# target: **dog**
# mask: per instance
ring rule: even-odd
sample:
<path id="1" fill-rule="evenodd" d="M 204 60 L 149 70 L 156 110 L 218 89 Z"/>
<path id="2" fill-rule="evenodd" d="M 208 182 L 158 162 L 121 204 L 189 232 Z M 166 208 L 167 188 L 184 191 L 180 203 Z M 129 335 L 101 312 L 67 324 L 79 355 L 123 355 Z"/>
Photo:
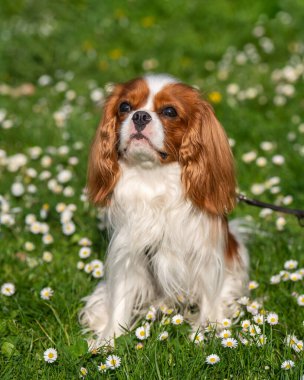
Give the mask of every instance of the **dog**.
<path id="1" fill-rule="evenodd" d="M 159 305 L 163 303 L 180 304 L 183 298 L 188 305 L 195 305 L 198 311 L 191 323 L 195 328 L 232 317 L 236 309 L 236 300 L 245 294 L 249 261 L 246 248 L 235 226 L 227 221 L 227 214 L 234 208 L 236 200 L 236 183 L 233 157 L 227 137 L 210 104 L 202 98 L 198 90 L 168 75 L 147 75 L 115 86 L 105 103 L 103 117 L 94 138 L 89 156 L 87 189 L 90 200 L 97 205 L 106 207 L 111 237 L 106 258 L 106 280 L 100 283 L 91 295 L 85 298 L 86 303 L 80 314 L 81 323 L 94 333 L 99 344 L 118 336 L 131 327 L 138 314 L 150 305 Z"/>

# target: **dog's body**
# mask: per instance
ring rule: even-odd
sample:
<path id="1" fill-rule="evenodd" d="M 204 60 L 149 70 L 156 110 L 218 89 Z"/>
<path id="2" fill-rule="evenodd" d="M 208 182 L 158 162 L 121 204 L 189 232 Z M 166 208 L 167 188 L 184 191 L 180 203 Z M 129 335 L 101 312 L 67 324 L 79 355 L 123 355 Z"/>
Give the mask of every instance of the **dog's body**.
<path id="1" fill-rule="evenodd" d="M 248 262 L 247 252 L 237 232 L 230 230 L 224 212 L 212 211 L 217 209 L 217 205 L 212 205 L 211 197 L 204 196 L 205 206 L 199 207 L 191 196 L 191 190 L 185 190 L 182 180 L 185 176 L 185 165 L 182 158 L 165 161 L 163 150 L 165 144 L 158 147 L 162 154 L 159 160 L 155 154 L 155 146 L 161 138 L 165 139 L 168 132 L 161 119 L 154 122 L 154 110 L 149 102 L 141 108 L 153 115 L 151 123 L 156 123 L 153 130 L 145 132 L 149 139 L 149 146 L 141 141 L 132 141 L 132 125 L 127 133 L 123 126 L 130 125 L 130 119 L 134 113 L 120 124 L 118 131 L 118 153 L 121 146 L 124 152 L 117 155 L 117 162 L 119 175 L 111 189 L 109 201 L 107 205 L 111 236 L 106 265 L 106 281 L 101 283 L 90 297 L 86 297 L 86 305 L 81 313 L 81 322 L 97 334 L 99 343 L 105 340 L 121 334 L 124 328 L 130 328 L 135 317 L 136 312 L 149 305 L 158 305 L 163 302 L 178 303 L 182 297 L 189 304 L 198 306 L 199 312 L 194 323 L 195 327 L 204 326 L 208 322 L 219 322 L 224 318 L 231 317 L 235 311 L 235 300 L 243 295 L 247 278 Z M 160 132 L 155 138 L 153 134 L 158 127 Z M 155 95 L 165 87 L 166 83 L 161 85 Z M 124 145 L 124 136 L 128 136 L 128 143 Z M 219 178 L 225 179 L 225 173 L 220 173 Z M 97 139 L 102 134 L 103 121 Z M 220 158 L 214 165 L 221 165 Z M 180 151 L 185 140 L 183 135 Z M 224 183 L 218 186 L 225 191 L 224 187 Z M 202 180 L 202 195 L 204 190 Z M 169 84 L 173 81 L 170 77 Z"/>

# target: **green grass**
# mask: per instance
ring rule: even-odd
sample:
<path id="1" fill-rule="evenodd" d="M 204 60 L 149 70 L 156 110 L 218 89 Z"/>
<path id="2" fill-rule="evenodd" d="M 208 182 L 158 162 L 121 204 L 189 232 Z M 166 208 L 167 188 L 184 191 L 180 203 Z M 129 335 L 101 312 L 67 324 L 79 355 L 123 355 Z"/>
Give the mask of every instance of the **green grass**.
<path id="1" fill-rule="evenodd" d="M 141 1 L 47 1 L 3 0 L 0 5 L 0 107 L 14 126 L 6 130 L 7 122 L 0 123 L 0 148 L 9 156 L 23 152 L 28 158 L 27 165 L 12 173 L 0 159 L 0 194 L 4 196 L 15 216 L 15 224 L 10 227 L 0 224 L 0 285 L 9 281 L 16 285 L 16 294 L 10 297 L 0 296 L 0 379 L 78 379 L 81 366 L 89 370 L 88 378 L 140 379 L 298 379 L 304 374 L 303 352 L 297 353 L 284 343 L 285 334 L 295 333 L 300 340 L 304 338 L 304 313 L 292 293 L 303 294 L 303 281 L 289 281 L 270 286 L 270 277 L 282 271 L 285 261 L 292 258 L 299 261 L 299 268 L 304 267 L 303 231 L 292 217 L 286 217 L 287 223 L 283 231 L 277 231 L 275 213 L 266 219 L 259 217 L 259 210 L 239 204 L 231 217 L 251 216 L 258 230 L 252 234 L 249 244 L 251 262 L 250 279 L 258 281 L 259 287 L 251 292 L 251 299 L 261 300 L 264 310 L 278 312 L 279 324 L 273 327 L 264 325 L 267 343 L 264 347 L 238 345 L 236 350 L 222 348 L 220 339 L 211 335 L 202 347 L 189 342 L 189 327 L 168 325 L 169 339 L 161 343 L 156 336 L 165 329 L 157 321 L 152 325 L 150 337 L 142 350 L 135 350 L 137 340 L 133 331 L 117 340 L 114 353 L 122 358 L 120 368 L 101 374 L 97 371 L 97 364 L 105 360 L 107 353 L 92 355 L 88 352 L 77 318 L 82 298 L 93 290 L 99 281 L 77 268 L 80 237 L 89 237 L 93 243 L 92 259 L 104 259 L 107 242 L 106 233 L 97 229 L 96 209 L 79 199 L 85 184 L 87 155 L 91 139 L 102 111 L 89 97 L 94 88 L 103 88 L 107 83 L 126 80 L 145 72 L 144 68 L 152 60 L 155 72 L 168 72 L 191 84 L 197 85 L 208 99 L 214 91 L 221 93 L 221 101 L 214 104 L 217 115 L 235 144 L 234 148 L 240 189 L 250 195 L 252 185 L 276 176 L 280 178 L 279 188 L 275 195 L 268 188 L 258 197 L 269 202 L 282 202 L 282 196 L 293 195 L 292 207 L 303 208 L 304 110 L 303 70 L 304 58 L 303 1 L 297 0 L 244 2 L 217 0 L 211 2 L 171 0 Z M 76 193 L 70 197 L 50 191 L 45 180 L 29 177 L 27 168 L 34 168 L 38 174 L 47 169 L 55 179 L 61 168 L 69 168 L 74 174 L 69 184 Z M 276 87 L 287 80 L 272 80 L 275 70 L 298 66 L 302 73 L 292 84 L 294 93 L 283 106 L 275 105 Z M 24 217 L 32 212 L 41 221 L 40 210 L 46 202 L 50 207 L 46 220 L 55 241 L 48 247 L 41 242 L 41 235 L 33 235 L 25 226 Z M 73 218 L 77 231 L 70 238 L 62 234 L 59 215 L 54 208 L 60 201 L 78 206 Z M 237 83 L 242 91 L 256 87 L 260 93 L 252 99 L 240 100 L 226 92 L 231 83 Z M 8 92 L 24 83 L 32 83 L 35 87 L 34 95 L 15 97 L 5 93 L 4 85 L 10 86 Z M 11 186 L 16 181 L 37 186 L 35 195 L 28 192 L 18 199 L 11 194 Z M 268 164 L 264 167 L 242 161 L 242 154 L 256 150 L 258 157 L 265 156 Z M 72 108 L 63 128 L 57 128 L 53 115 L 66 104 Z M 253 35 L 252 30 L 262 24 L 266 36 L 275 48 L 266 53 L 262 47 L 265 39 Z M 52 364 L 44 363 L 43 352 L 51 346 L 58 350 L 58 360 Z M 46 285 L 55 290 L 51 301 L 43 301 L 38 294 Z M 27 148 L 40 145 L 42 153 L 39 159 L 31 160 Z M 221 361 L 214 366 L 208 366 L 204 360 L 211 353 L 219 354 Z M 280 370 L 281 363 L 289 358 L 295 362 L 295 368 L 290 371 Z M 46 74 L 52 78 L 52 83 L 45 87 L 38 85 L 38 77 Z M 274 149 L 265 153 L 260 147 L 261 141 L 273 141 Z M 281 167 L 272 164 L 272 156 L 284 155 L 285 162 Z M 40 158 L 47 155 L 52 158 L 51 166 L 43 169 Z M 49 263 L 42 261 L 42 253 L 47 250 L 52 252 L 53 260 Z M 55 85 L 64 80 L 68 89 L 58 93 Z M 77 98 L 67 101 L 66 90 L 73 90 Z M 26 251 L 24 244 L 29 241 L 36 245 L 33 251 Z M 70 149 L 66 155 L 55 149 L 64 145 Z M 80 160 L 75 167 L 68 162 L 73 155 Z M 248 59 L 244 64 L 237 63 L 245 51 Z M 78 148 L 76 142 L 82 142 L 83 148 Z M 232 334 L 241 329 L 237 324 Z"/>

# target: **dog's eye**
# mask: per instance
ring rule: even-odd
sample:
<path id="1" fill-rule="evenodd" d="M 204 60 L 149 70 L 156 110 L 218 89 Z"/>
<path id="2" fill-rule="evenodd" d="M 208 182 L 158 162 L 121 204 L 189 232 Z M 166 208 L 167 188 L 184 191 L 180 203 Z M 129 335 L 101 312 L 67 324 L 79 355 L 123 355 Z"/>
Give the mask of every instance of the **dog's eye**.
<path id="1" fill-rule="evenodd" d="M 177 116 L 177 112 L 176 112 L 175 108 L 171 107 L 167 107 L 162 110 L 162 114 L 165 116 L 172 118 Z"/>
<path id="2" fill-rule="evenodd" d="M 127 113 L 131 112 L 132 108 L 130 104 L 127 102 L 122 102 L 119 107 L 119 112 L 122 113 Z"/>

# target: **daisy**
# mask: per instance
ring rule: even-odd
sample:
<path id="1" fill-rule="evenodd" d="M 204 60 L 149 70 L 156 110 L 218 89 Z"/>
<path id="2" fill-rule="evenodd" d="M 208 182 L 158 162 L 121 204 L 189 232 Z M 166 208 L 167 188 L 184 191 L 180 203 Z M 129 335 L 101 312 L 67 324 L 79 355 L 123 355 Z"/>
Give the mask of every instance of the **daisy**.
<path id="1" fill-rule="evenodd" d="M 75 232 L 76 228 L 75 224 L 72 222 L 68 222 L 64 224 L 63 223 L 62 230 L 63 234 L 69 236 L 73 234 Z"/>
<path id="2" fill-rule="evenodd" d="M 241 305 L 245 305 L 244 306 L 248 305 L 249 301 L 249 298 L 245 296 L 244 296 L 240 298 L 239 298 L 237 302 Z"/>
<path id="3" fill-rule="evenodd" d="M 89 239 L 85 237 L 81 239 L 80 240 L 78 243 L 80 246 L 86 246 L 84 247 L 91 246 L 92 244 L 91 240 L 89 240 Z"/>
<path id="4" fill-rule="evenodd" d="M 25 241 L 24 247 L 26 251 L 33 251 L 35 249 L 35 245 L 31 242 L 27 241 L 26 243 Z"/>
<path id="5" fill-rule="evenodd" d="M 270 284 L 276 284 L 280 283 L 281 279 L 281 276 L 279 275 L 275 275 L 271 277 L 270 280 Z"/>
<path id="6" fill-rule="evenodd" d="M 50 262 L 53 260 L 53 256 L 51 252 L 45 251 L 44 253 L 43 251 L 42 260 L 49 263 Z"/>
<path id="7" fill-rule="evenodd" d="M 297 352 L 299 352 L 303 351 L 303 341 L 301 340 L 297 340 L 291 347 Z"/>
<path id="8" fill-rule="evenodd" d="M 223 339 L 226 339 L 231 337 L 231 331 L 227 329 L 224 329 L 224 330 L 220 332 L 219 337 Z"/>
<path id="9" fill-rule="evenodd" d="M 259 325 L 262 325 L 264 322 L 264 316 L 262 314 L 258 314 L 253 317 L 255 323 Z"/>
<path id="10" fill-rule="evenodd" d="M 156 317 L 156 310 L 153 306 L 153 308 L 150 308 L 146 315 L 146 320 L 151 321 L 155 321 Z"/>
<path id="11" fill-rule="evenodd" d="M 249 329 L 249 332 L 250 336 L 253 336 L 261 334 L 261 330 L 259 326 L 257 325 L 251 325 Z"/>
<path id="12" fill-rule="evenodd" d="M 252 314 L 253 315 L 259 314 L 258 313 L 258 311 L 261 306 L 258 302 L 255 301 L 253 302 L 249 305 L 246 307 L 248 312 Z"/>
<path id="13" fill-rule="evenodd" d="M 171 320 L 172 324 L 177 325 L 181 325 L 183 323 L 184 319 L 184 317 L 182 315 L 178 314 L 174 316 L 173 316 Z"/>
<path id="14" fill-rule="evenodd" d="M 280 271 L 280 275 L 282 279 L 284 282 L 288 281 L 290 277 L 290 273 L 288 271 L 282 270 L 284 271 Z"/>
<path id="15" fill-rule="evenodd" d="M 226 318 L 227 319 L 222 320 L 221 324 L 226 328 L 227 328 L 231 327 L 232 323 L 231 320 Z"/>
<path id="16" fill-rule="evenodd" d="M 95 268 L 92 273 L 92 276 L 95 278 L 99 278 L 103 277 L 104 273 L 103 269 L 99 268 Z"/>
<path id="17" fill-rule="evenodd" d="M 220 357 L 219 356 L 215 354 L 210 354 L 212 355 L 207 356 L 206 361 L 207 364 L 213 365 L 219 362 L 220 361 Z"/>
<path id="18" fill-rule="evenodd" d="M 81 261 L 77 262 L 77 269 L 81 270 L 84 269 L 85 265 L 85 263 Z"/>
<path id="19" fill-rule="evenodd" d="M 115 355 L 111 355 L 106 358 L 106 364 L 107 368 L 114 369 L 119 367 L 121 363 L 121 358 Z"/>
<path id="20" fill-rule="evenodd" d="M 244 332 L 247 332 L 251 324 L 250 320 L 243 320 L 241 323 L 242 328 Z"/>
<path id="21" fill-rule="evenodd" d="M 238 343 L 236 339 L 232 338 L 226 338 L 228 339 L 223 339 L 221 343 L 224 346 L 222 347 L 227 347 L 232 349 L 237 347 Z"/>
<path id="22" fill-rule="evenodd" d="M 297 297 L 297 302 L 299 306 L 304 306 L 304 294 L 300 295 Z"/>
<path id="23" fill-rule="evenodd" d="M 82 247 L 79 251 L 79 256 L 81 259 L 85 259 L 89 257 L 91 254 L 91 249 L 88 247 Z"/>
<path id="24" fill-rule="evenodd" d="M 289 260 L 285 262 L 284 265 L 284 269 L 288 270 L 295 269 L 296 269 L 298 265 L 298 261 L 294 260 Z"/>
<path id="25" fill-rule="evenodd" d="M 167 339 L 168 339 L 168 335 L 169 335 L 167 331 L 163 331 L 165 332 L 160 333 L 158 337 L 158 340 L 163 341 Z"/>
<path id="26" fill-rule="evenodd" d="M 48 363 L 52 363 L 56 361 L 57 359 L 58 354 L 57 353 L 56 349 L 52 348 L 47 349 L 44 353 L 44 360 Z"/>
<path id="27" fill-rule="evenodd" d="M 12 283 L 4 283 L 1 287 L 1 294 L 2 294 L 6 296 L 12 296 L 15 292 L 15 285 Z"/>
<path id="28" fill-rule="evenodd" d="M 89 263 L 84 266 L 84 270 L 86 273 L 90 273 L 93 272 L 94 269 L 92 264 L 90 263 Z"/>
<path id="29" fill-rule="evenodd" d="M 288 370 L 294 367 L 295 364 L 294 363 L 292 360 L 287 360 L 283 362 L 281 366 L 282 369 L 287 370 Z"/>
<path id="30" fill-rule="evenodd" d="M 138 327 L 135 332 L 136 337 L 141 340 L 144 340 L 148 338 L 150 334 L 150 329 L 143 326 L 139 327 Z"/>
<path id="31" fill-rule="evenodd" d="M 275 313 L 269 313 L 267 317 L 267 321 L 270 325 L 274 325 L 278 324 L 278 315 Z"/>
<path id="32" fill-rule="evenodd" d="M 201 332 L 195 333 L 195 332 L 190 335 L 190 339 L 193 343 L 197 344 L 201 344 L 199 343 L 203 342 L 204 338 L 203 334 Z"/>
<path id="33" fill-rule="evenodd" d="M 62 213 L 66 208 L 66 204 L 62 202 L 60 203 L 58 203 L 55 208 L 58 213 Z"/>
<path id="34" fill-rule="evenodd" d="M 266 344 L 267 338 L 266 336 L 262 334 L 263 335 L 259 335 L 257 338 L 257 346 L 261 347 L 262 346 Z"/>
<path id="35" fill-rule="evenodd" d="M 297 344 L 298 342 L 298 340 L 296 336 L 294 335 L 287 335 L 284 341 L 286 344 L 286 345 L 291 347 L 292 346 Z"/>
<path id="36" fill-rule="evenodd" d="M 251 290 L 255 289 L 260 285 L 255 281 L 250 281 L 248 285 L 248 289 Z"/>
<path id="37" fill-rule="evenodd" d="M 246 346 L 250 344 L 249 343 L 248 339 L 243 336 L 242 334 L 238 334 L 238 336 L 242 344 Z"/>
<path id="38" fill-rule="evenodd" d="M 99 371 L 104 373 L 105 371 L 106 373 L 107 367 L 108 366 L 104 363 L 100 363 L 97 368 L 98 368 Z"/>
<path id="39" fill-rule="evenodd" d="M 37 221 L 33 222 L 30 226 L 30 232 L 34 234 L 38 234 L 41 233 L 41 223 Z"/>
<path id="40" fill-rule="evenodd" d="M 48 287 L 44 288 L 40 291 L 40 297 L 44 300 L 51 300 L 49 299 L 53 296 L 54 292 L 52 288 Z"/>
<path id="41" fill-rule="evenodd" d="M 80 377 L 83 378 L 84 378 L 86 375 L 87 377 L 88 371 L 85 367 L 81 367 L 80 370 Z"/>
<path id="42" fill-rule="evenodd" d="M 45 234 L 44 236 L 43 234 L 42 240 L 44 244 L 48 245 L 53 243 L 54 241 L 54 239 L 52 235 L 50 234 Z"/>
<path id="43" fill-rule="evenodd" d="M 142 344 L 144 343 L 138 342 L 135 347 L 136 350 L 140 350 L 143 349 L 144 345 Z"/>

